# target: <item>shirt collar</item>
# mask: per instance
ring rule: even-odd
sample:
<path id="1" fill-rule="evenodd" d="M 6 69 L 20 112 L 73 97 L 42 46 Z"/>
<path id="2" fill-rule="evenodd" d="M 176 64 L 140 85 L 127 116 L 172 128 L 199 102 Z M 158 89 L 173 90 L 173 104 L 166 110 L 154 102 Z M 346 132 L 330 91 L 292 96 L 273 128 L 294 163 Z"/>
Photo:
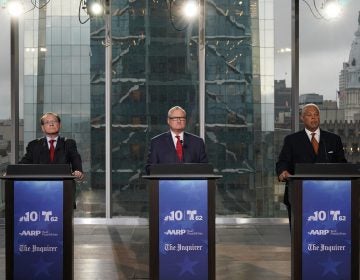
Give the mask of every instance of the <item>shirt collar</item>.
<path id="1" fill-rule="evenodd" d="M 175 135 L 176 136 L 180 136 L 180 140 L 183 140 L 184 136 L 184 132 L 179 133 L 181 134 L 176 134 L 172 131 L 170 129 L 171 134 L 173 139 L 176 139 Z"/>
<path id="2" fill-rule="evenodd" d="M 312 133 L 315 133 L 315 136 L 320 136 L 320 128 L 318 128 L 313 132 L 312 132 L 309 130 L 305 128 L 305 131 L 308 136 L 312 136 Z"/>
<path id="3" fill-rule="evenodd" d="M 50 140 L 55 140 L 55 142 L 57 142 L 59 137 L 59 136 L 54 137 L 56 138 L 51 138 L 47 136 L 46 137 L 48 144 Z"/>

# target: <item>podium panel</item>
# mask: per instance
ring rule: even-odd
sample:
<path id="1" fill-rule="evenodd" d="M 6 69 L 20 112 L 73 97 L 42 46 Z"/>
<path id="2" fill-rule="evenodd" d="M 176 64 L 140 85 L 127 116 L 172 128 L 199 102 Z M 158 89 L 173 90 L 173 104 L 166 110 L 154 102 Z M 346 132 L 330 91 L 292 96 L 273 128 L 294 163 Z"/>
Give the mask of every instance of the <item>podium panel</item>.
<path id="1" fill-rule="evenodd" d="M 37 275 L 42 279 L 63 279 L 63 248 L 62 244 L 63 240 L 63 181 L 28 181 L 16 180 L 13 185 L 14 193 L 14 245 L 13 249 L 14 255 L 14 279 L 28 279 L 29 275 Z"/>
<path id="2" fill-rule="evenodd" d="M 1 177 L 5 180 L 6 218 L 6 279 L 73 279 L 73 202 L 72 198 L 73 192 L 73 177 L 70 173 L 69 165 L 15 165 L 8 168 L 6 176 Z"/>
<path id="3" fill-rule="evenodd" d="M 169 274 L 173 280 L 190 279 L 208 279 L 208 248 L 208 207 L 207 203 L 208 191 L 208 184 L 207 180 L 159 180 L 159 246 L 158 250 L 159 254 L 159 279 L 169 279 Z"/>
<path id="4" fill-rule="evenodd" d="M 351 224 L 352 219 L 351 210 L 351 180 L 303 180 L 302 193 L 303 200 L 302 209 L 302 238 L 303 242 L 302 261 L 302 279 L 330 279 L 331 275 L 338 277 L 338 279 L 351 279 L 351 243 L 352 239 Z"/>
<path id="5" fill-rule="evenodd" d="M 296 174 L 291 177 L 290 194 L 292 214 L 292 279 L 301 280 L 342 279 L 359 279 L 359 227 L 358 223 L 359 211 L 359 175 L 357 166 L 346 164 L 310 164 L 306 166 L 301 166 Z M 328 172 L 332 170 L 336 170 L 336 173 Z M 306 174 L 300 172 L 306 170 Z"/>
<path id="6" fill-rule="evenodd" d="M 212 166 L 201 164 L 171 164 L 169 165 L 157 165 L 152 174 L 144 177 L 150 180 L 150 279 L 163 280 L 174 279 L 200 280 L 215 279 L 215 179 L 222 177 L 212 174 Z"/>

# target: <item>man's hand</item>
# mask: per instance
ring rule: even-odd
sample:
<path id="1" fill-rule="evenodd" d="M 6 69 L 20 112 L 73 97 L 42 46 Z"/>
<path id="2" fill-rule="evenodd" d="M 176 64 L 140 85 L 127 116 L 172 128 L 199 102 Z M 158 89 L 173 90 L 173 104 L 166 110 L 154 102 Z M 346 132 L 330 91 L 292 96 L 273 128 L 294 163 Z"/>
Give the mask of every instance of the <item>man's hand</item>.
<path id="1" fill-rule="evenodd" d="M 77 170 L 73 172 L 72 175 L 75 176 L 76 176 L 76 180 L 82 180 L 84 178 L 84 174 L 80 171 Z"/>
<path id="2" fill-rule="evenodd" d="M 288 180 L 287 179 L 291 174 L 286 170 L 284 171 L 280 174 L 278 178 L 280 182 L 284 182 Z"/>

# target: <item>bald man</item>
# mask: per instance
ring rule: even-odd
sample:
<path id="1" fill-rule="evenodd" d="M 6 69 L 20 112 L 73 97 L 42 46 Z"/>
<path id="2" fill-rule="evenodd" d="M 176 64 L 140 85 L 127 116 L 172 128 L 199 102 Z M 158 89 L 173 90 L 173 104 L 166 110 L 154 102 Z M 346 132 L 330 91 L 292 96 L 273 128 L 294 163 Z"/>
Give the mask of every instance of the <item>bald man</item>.
<path id="1" fill-rule="evenodd" d="M 343 146 L 341 139 L 339 136 L 333 133 L 320 129 L 320 111 L 317 105 L 311 103 L 304 106 L 301 113 L 301 119 L 305 126 L 304 130 L 289 135 L 285 137 L 283 146 L 276 164 L 276 170 L 279 181 L 286 182 L 290 174 L 294 174 L 295 164 L 300 163 L 346 163 Z M 287 207 L 289 217 L 289 221 L 291 218 L 291 209 L 288 194 L 288 184 L 286 184 L 284 196 L 284 203 Z"/>

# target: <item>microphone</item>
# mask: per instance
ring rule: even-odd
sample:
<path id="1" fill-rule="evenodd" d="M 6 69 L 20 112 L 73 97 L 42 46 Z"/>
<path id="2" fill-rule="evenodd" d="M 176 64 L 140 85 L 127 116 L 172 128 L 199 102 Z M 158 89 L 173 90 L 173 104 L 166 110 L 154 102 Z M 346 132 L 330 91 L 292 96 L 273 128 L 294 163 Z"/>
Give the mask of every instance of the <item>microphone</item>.
<path id="1" fill-rule="evenodd" d="M 187 146 L 186 145 L 186 143 L 185 145 L 183 140 L 180 140 L 180 142 L 183 147 L 184 150 Z"/>

